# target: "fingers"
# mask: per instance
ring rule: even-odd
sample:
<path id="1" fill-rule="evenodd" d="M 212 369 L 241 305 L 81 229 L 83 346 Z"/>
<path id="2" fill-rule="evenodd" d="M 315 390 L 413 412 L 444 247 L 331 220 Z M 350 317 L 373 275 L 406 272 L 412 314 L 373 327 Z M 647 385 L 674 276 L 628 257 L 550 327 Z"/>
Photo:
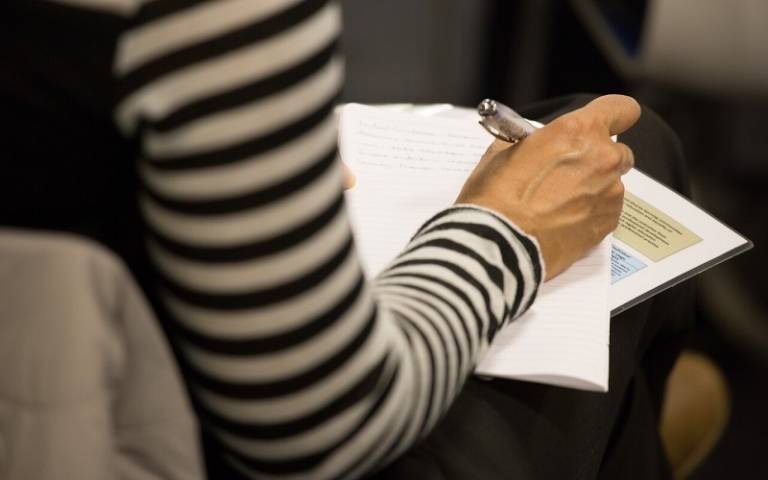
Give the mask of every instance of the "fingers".
<path id="1" fill-rule="evenodd" d="M 635 163 L 634 156 L 633 152 L 630 147 L 623 143 L 617 142 L 614 147 L 620 151 L 619 175 L 623 175 L 627 173 L 634 167 Z"/>
<path id="2" fill-rule="evenodd" d="M 600 141 L 591 149 L 589 154 L 585 155 L 585 161 L 594 166 L 601 176 L 595 178 L 603 182 L 614 182 L 634 167 L 635 162 L 633 153 L 630 147 L 625 144 L 617 142 L 615 143 L 607 138 Z"/>
<path id="3" fill-rule="evenodd" d="M 594 213 L 604 215 L 612 215 L 620 213 L 623 207 L 623 204 L 625 188 L 621 179 L 616 179 L 604 187 L 600 192 L 600 199 L 595 207 Z"/>
<path id="4" fill-rule="evenodd" d="M 487 154 L 495 154 L 510 147 L 510 144 L 498 139 L 494 139 L 487 149 Z"/>
<path id="5" fill-rule="evenodd" d="M 612 232 L 618 227 L 619 221 L 624 202 L 624 196 L 625 188 L 622 180 L 615 180 L 604 194 L 598 210 L 595 213 L 594 217 L 595 232 L 597 235 L 596 242 L 598 242 L 606 235 Z"/>
<path id="6" fill-rule="evenodd" d="M 343 170 L 343 187 L 346 191 L 354 187 L 356 183 L 356 178 L 354 174 L 353 174 L 351 170 L 345 162 L 342 162 Z"/>
<path id="7" fill-rule="evenodd" d="M 641 114 L 641 109 L 637 101 L 628 96 L 620 95 L 606 95 L 597 98 L 581 108 L 575 111 L 579 115 L 584 115 L 601 125 L 605 127 L 606 131 L 609 135 L 617 135 L 627 130 L 637 122 Z"/>

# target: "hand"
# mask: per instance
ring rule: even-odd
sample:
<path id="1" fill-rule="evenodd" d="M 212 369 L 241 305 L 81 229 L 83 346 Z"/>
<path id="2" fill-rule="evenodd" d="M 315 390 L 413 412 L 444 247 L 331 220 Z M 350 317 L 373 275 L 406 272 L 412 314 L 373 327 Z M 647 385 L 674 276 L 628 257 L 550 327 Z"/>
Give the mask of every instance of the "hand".
<path id="1" fill-rule="evenodd" d="M 505 216 L 527 233 L 537 237 L 546 267 L 546 281 L 566 269 L 617 227 L 623 203 L 624 187 L 620 177 L 634 166 L 633 153 L 627 145 L 613 142 L 609 137 L 629 129 L 640 117 L 640 107 L 632 98 L 619 95 L 608 95 L 596 99 L 579 109 L 561 116 L 513 146 L 497 140 L 490 146 L 466 182 L 456 203 L 469 203 L 492 209 Z"/>
<path id="2" fill-rule="evenodd" d="M 343 186 L 344 190 L 349 190 L 355 186 L 356 182 L 356 178 L 349 167 L 345 162 L 342 162 L 343 172 Z"/>

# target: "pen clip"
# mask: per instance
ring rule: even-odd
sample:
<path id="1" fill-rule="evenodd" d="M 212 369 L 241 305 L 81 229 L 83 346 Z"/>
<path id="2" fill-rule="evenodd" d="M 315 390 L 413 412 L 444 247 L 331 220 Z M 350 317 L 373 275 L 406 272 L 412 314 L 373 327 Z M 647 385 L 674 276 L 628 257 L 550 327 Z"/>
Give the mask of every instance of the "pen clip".
<path id="1" fill-rule="evenodd" d="M 495 137 L 512 145 L 514 145 L 520 141 L 520 138 L 512 138 L 501 131 L 489 122 L 486 122 L 486 118 L 482 118 L 478 123 L 489 133 Z"/>

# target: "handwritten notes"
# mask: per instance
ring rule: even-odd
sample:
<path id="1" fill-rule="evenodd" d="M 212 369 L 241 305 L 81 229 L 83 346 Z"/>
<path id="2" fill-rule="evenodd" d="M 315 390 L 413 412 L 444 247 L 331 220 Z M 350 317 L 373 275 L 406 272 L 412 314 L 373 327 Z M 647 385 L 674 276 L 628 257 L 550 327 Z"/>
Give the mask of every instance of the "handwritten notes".
<path id="1" fill-rule="evenodd" d="M 356 186 L 346 195 L 364 267 L 372 275 L 378 273 L 395 257 L 421 225 L 435 213 L 453 204 L 465 180 L 491 141 L 490 137 L 481 127 L 455 120 L 421 117 L 410 114 L 383 111 L 358 105 L 345 106 L 340 125 L 340 148 L 342 157 L 356 174 Z"/>

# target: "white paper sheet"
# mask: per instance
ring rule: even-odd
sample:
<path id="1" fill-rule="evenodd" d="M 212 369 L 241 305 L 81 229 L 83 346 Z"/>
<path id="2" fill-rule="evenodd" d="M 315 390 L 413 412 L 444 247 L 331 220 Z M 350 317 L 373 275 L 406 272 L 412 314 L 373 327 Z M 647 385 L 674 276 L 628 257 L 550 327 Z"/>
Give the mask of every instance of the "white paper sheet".
<path id="1" fill-rule="evenodd" d="M 357 178 L 356 186 L 347 195 L 358 247 L 367 273 L 372 276 L 382 270 L 401 250 L 416 231 L 429 217 L 453 203 L 464 181 L 493 138 L 474 122 L 443 118 L 429 118 L 357 105 L 348 105 L 343 109 L 340 126 L 340 145 L 342 158 L 350 165 Z M 609 315 L 607 300 L 610 270 L 610 240 L 608 239 L 556 279 L 544 284 L 533 307 L 498 335 L 476 370 L 479 374 L 521 379 L 591 390 L 606 391 L 608 374 Z"/>

